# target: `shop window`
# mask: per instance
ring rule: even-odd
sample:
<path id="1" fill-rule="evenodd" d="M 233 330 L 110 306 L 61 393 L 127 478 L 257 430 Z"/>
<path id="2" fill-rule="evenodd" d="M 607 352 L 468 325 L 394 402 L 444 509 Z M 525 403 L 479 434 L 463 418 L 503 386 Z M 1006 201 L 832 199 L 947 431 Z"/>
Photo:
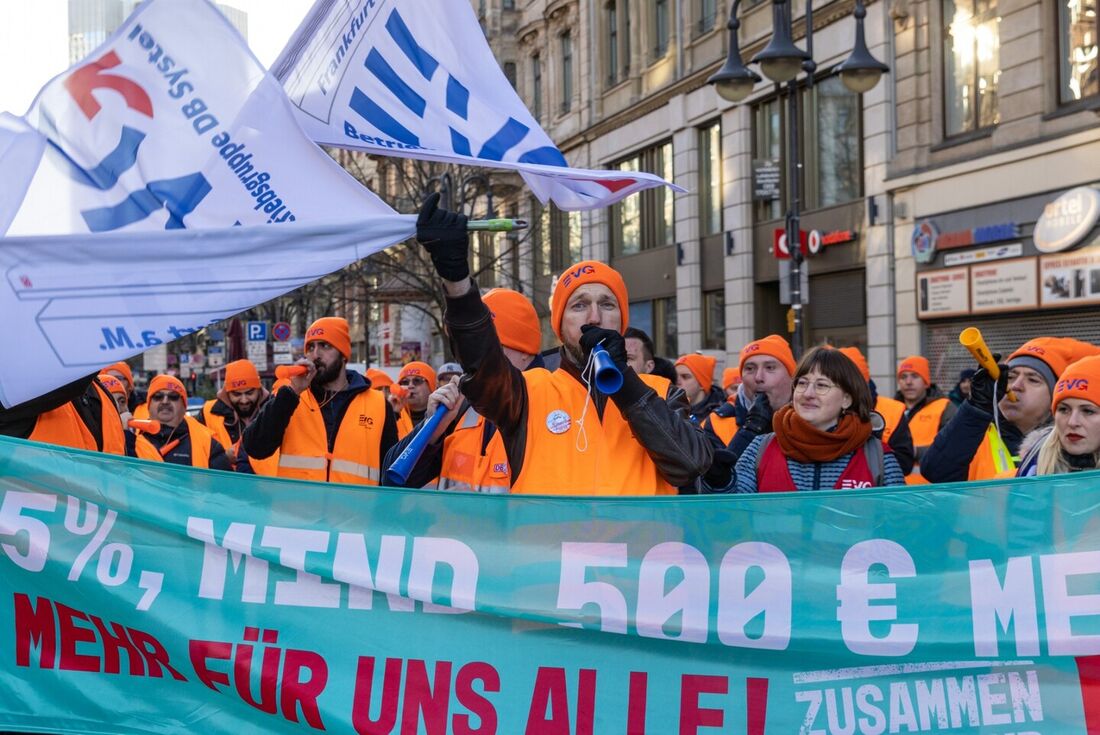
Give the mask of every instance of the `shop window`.
<path id="1" fill-rule="evenodd" d="M 1090 97 L 1100 96 L 1100 68 L 1098 64 L 1098 32 L 1100 28 L 1097 0 L 1058 0 L 1056 4 L 1058 9 L 1058 50 L 1060 62 L 1059 89 L 1059 102 L 1072 103 Z"/>
<path id="2" fill-rule="evenodd" d="M 647 250 L 674 244 L 674 208 L 673 197 L 665 186 L 642 191 L 612 206 L 610 217 L 610 237 L 613 255 L 628 255 Z M 672 178 L 672 142 L 665 142 L 644 150 L 637 154 L 612 165 L 613 169 L 625 171 L 646 171 L 668 179 Z"/>
<path id="3" fill-rule="evenodd" d="M 700 202 L 700 231 L 703 236 L 717 234 L 723 231 L 722 218 L 723 197 L 722 190 L 721 127 L 718 121 L 699 130 Z"/>
<path id="4" fill-rule="evenodd" d="M 570 31 L 559 35 L 561 55 L 561 89 L 560 112 L 564 114 L 570 110 L 573 93 L 573 52 L 572 37 Z"/>
<path id="5" fill-rule="evenodd" d="M 860 96 L 848 92 L 837 75 L 828 75 L 816 82 L 812 88 L 799 90 L 801 167 L 799 185 L 801 211 L 815 210 L 859 199 L 863 195 L 861 109 Z M 753 106 L 753 156 L 754 176 L 760 170 L 778 167 L 779 177 L 778 193 L 772 198 L 754 198 L 754 216 L 757 222 L 782 218 L 790 195 L 786 163 L 789 146 L 786 118 L 787 97 L 767 99 Z"/>
<path id="6" fill-rule="evenodd" d="M 725 336 L 725 303 L 723 290 L 716 290 L 703 293 L 703 349 L 725 350 L 726 343 Z"/>
<path id="7" fill-rule="evenodd" d="M 949 137 L 993 126 L 999 122 L 997 94 L 999 75 L 999 19 L 995 0 L 943 0 L 944 134 Z"/>

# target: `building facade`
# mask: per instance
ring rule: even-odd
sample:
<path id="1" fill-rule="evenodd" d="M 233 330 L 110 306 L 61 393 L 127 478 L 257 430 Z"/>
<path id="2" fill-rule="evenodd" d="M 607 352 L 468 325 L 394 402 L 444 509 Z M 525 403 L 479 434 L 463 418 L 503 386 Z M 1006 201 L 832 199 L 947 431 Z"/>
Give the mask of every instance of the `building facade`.
<path id="1" fill-rule="evenodd" d="M 1086 248 L 1096 240 L 1090 192 L 1066 193 L 1100 181 L 1100 139 L 1095 0 L 1061 4 L 1051 0 L 881 0 L 868 4 L 865 28 L 869 50 L 893 70 L 863 96 L 849 93 L 831 70 L 850 53 L 854 38 L 853 1 L 833 0 L 814 4 L 813 52 L 818 72 L 798 93 L 801 226 L 821 247 L 805 261 L 804 347 L 825 342 L 863 347 L 879 385 L 891 386 L 898 357 L 919 352 L 929 355 L 938 381 L 948 384 L 969 359 L 956 342 L 959 329 L 973 321 L 986 328 L 993 348 L 1005 351 L 1042 332 L 1100 338 L 1100 327 L 1081 325 L 1092 296 L 1093 261 L 1043 255 L 1033 233 L 1046 210 L 1048 234 L 1068 250 Z M 522 202 L 530 219 L 550 222 L 548 243 L 525 266 L 536 284 L 558 264 L 580 256 L 608 261 L 624 273 L 631 292 L 631 323 L 649 331 L 666 357 L 702 349 L 734 361 L 741 345 L 768 332 L 787 334 L 786 265 L 774 249 L 792 187 L 785 174 L 790 148 L 785 99 L 770 82 L 759 83 L 745 103 L 724 103 L 705 81 L 726 60 L 728 4 L 710 0 L 486 0 L 476 3 L 490 43 L 528 106 L 574 167 L 645 169 L 689 189 L 687 194 L 650 190 L 608 209 L 569 216 Z M 746 60 L 763 47 L 772 35 L 772 4 L 742 3 L 739 39 Z M 793 2 L 795 41 L 805 43 L 804 2 Z M 941 241 L 931 260 L 923 248 L 938 232 Z M 1100 302 L 1100 265 L 1096 261 L 1096 297 Z"/>

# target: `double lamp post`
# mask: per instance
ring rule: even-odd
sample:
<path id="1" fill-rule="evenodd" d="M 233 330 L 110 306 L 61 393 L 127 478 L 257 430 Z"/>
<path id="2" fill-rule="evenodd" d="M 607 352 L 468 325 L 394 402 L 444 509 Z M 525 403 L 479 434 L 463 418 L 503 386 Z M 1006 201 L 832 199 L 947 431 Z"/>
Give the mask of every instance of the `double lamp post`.
<path id="1" fill-rule="evenodd" d="M 796 358 L 801 356 L 803 340 L 802 329 L 802 301 L 801 274 L 803 259 L 800 242 L 800 173 L 802 166 L 799 129 L 798 88 L 804 84 L 808 88 L 812 87 L 817 66 L 813 58 L 813 0 L 806 0 L 806 49 L 799 48 L 793 41 L 791 0 L 772 0 L 773 34 L 767 46 L 753 57 L 750 63 L 758 64 L 764 76 L 786 89 L 788 148 L 786 156 L 787 174 L 787 210 L 785 218 L 786 243 L 791 260 L 791 307 L 793 312 L 792 347 Z M 751 94 L 755 85 L 763 79 L 742 61 L 737 34 L 740 23 L 737 17 L 740 0 L 733 0 L 729 22 L 729 52 L 724 66 L 707 80 L 722 98 L 735 103 L 741 102 Z M 875 87 L 881 76 L 890 69 L 871 55 L 865 42 L 864 23 L 866 12 L 862 0 L 855 0 L 856 35 L 852 54 L 834 69 L 847 89 L 859 95 Z M 806 75 L 802 81 L 798 77 L 803 71 Z"/>

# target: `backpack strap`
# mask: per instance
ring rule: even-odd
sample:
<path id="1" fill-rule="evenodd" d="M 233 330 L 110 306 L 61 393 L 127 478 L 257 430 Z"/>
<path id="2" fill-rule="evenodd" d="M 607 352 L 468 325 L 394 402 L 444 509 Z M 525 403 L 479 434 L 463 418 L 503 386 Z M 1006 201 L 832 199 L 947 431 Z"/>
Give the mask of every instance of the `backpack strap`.
<path id="1" fill-rule="evenodd" d="M 883 443 L 879 438 L 872 434 L 865 444 L 864 449 L 867 462 L 873 478 L 874 487 L 882 487 L 884 483 L 885 479 L 884 452 Z"/>

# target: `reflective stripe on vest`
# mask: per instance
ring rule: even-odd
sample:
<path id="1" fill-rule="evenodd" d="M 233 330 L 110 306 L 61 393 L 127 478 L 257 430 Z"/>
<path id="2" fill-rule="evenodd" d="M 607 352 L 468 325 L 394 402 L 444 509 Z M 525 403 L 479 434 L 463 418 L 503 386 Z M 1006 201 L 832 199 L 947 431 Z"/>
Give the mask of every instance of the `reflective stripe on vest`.
<path id="1" fill-rule="evenodd" d="M 542 493 L 562 495 L 637 495 L 676 494 L 676 489 L 667 482 L 613 401 L 607 401 L 601 420 L 594 406 L 590 404 L 585 412 L 586 388 L 563 368 L 552 373 L 539 368 L 523 372 L 528 399 L 525 449 L 522 468 L 512 487 L 512 493 Z M 647 374 L 638 376 L 663 399 L 668 393 L 670 382 L 664 378 Z M 585 420 L 583 437 L 578 422 L 583 413 Z"/>
<path id="2" fill-rule="evenodd" d="M 983 480 L 994 479 L 1015 470 L 1016 464 L 1009 450 L 997 431 L 994 425 L 990 423 L 982 442 L 969 466 L 968 480 Z"/>
<path id="3" fill-rule="evenodd" d="M 365 485 L 378 485 L 381 473 L 381 441 L 388 408 L 382 391 L 364 390 L 353 396 L 337 430 L 332 452 L 328 452 L 328 439 L 321 409 L 311 391 L 306 390 L 299 397 L 299 404 L 292 416 L 284 434 L 278 462 L 278 476 L 320 482 L 326 481 Z"/>

